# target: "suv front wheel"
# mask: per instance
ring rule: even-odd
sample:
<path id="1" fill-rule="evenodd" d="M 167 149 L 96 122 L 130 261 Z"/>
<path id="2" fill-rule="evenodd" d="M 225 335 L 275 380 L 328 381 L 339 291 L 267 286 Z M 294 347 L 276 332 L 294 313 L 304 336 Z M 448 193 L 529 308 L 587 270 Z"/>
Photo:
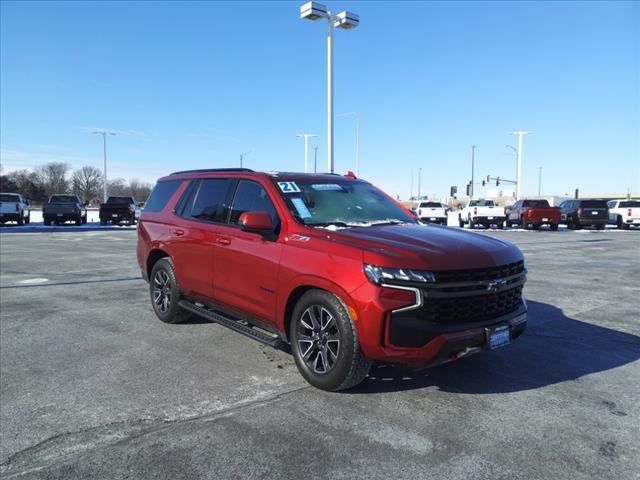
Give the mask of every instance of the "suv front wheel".
<path id="1" fill-rule="evenodd" d="M 166 323 L 179 323 L 184 321 L 192 315 L 181 309 L 178 304 L 180 297 L 180 292 L 175 273 L 172 260 L 168 257 L 163 257 L 154 264 L 150 277 L 150 295 L 153 308 L 156 315 L 160 320 Z"/>
<path id="2" fill-rule="evenodd" d="M 336 391 L 350 388 L 362 382 L 368 373 L 372 362 L 365 357 L 360 348 L 355 327 L 352 320 L 343 303 L 334 295 L 326 291 L 313 289 L 305 293 L 298 302 L 293 312 L 290 329 L 291 345 L 296 364 L 303 377 L 312 385 L 323 390 Z"/>

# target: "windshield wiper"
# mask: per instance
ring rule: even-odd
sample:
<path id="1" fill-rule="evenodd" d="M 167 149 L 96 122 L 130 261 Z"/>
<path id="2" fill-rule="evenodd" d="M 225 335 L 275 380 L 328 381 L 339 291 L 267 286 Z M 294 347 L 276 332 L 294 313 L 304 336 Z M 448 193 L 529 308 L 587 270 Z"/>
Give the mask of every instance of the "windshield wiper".
<path id="1" fill-rule="evenodd" d="M 409 223 L 411 223 L 406 221 L 394 219 L 387 219 L 389 220 L 385 220 L 377 222 L 365 222 L 360 226 L 372 226 L 391 225 L 396 225 Z"/>
<path id="2" fill-rule="evenodd" d="M 347 228 L 353 226 L 344 222 L 336 221 L 332 222 L 321 222 L 309 223 L 305 223 L 306 226 L 315 227 L 325 227 L 334 226 L 338 227 Z"/>

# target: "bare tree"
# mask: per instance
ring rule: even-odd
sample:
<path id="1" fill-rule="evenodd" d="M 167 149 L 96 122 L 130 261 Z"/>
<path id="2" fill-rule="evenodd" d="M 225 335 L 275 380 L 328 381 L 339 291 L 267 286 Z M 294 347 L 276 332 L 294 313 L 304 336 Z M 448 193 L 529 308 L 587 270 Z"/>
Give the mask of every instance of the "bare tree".
<path id="1" fill-rule="evenodd" d="M 146 182 L 141 182 L 137 179 L 134 178 L 129 181 L 129 189 L 130 193 L 137 201 L 142 202 L 146 201 L 151 191 L 152 185 Z"/>
<path id="2" fill-rule="evenodd" d="M 92 166 L 84 166 L 80 169 L 75 171 L 73 174 L 71 183 L 73 192 L 77 194 L 86 202 L 92 201 L 99 197 L 102 184 L 102 172 L 98 169 Z"/>
<path id="3" fill-rule="evenodd" d="M 60 162 L 49 162 L 47 164 L 37 167 L 35 172 L 39 182 L 43 188 L 45 195 L 47 196 L 60 193 L 67 193 L 69 186 L 69 182 L 66 176 L 70 166 L 66 163 Z"/>
<path id="4" fill-rule="evenodd" d="M 129 196 L 129 190 L 126 183 L 125 179 L 119 177 L 109 180 L 108 181 L 108 196 Z"/>
<path id="5" fill-rule="evenodd" d="M 40 184 L 38 176 L 33 172 L 26 169 L 11 171 L 7 176 L 16 186 L 15 192 L 16 191 L 21 194 L 24 198 L 37 201 L 44 200 L 45 196 L 44 190 L 41 184 Z"/>

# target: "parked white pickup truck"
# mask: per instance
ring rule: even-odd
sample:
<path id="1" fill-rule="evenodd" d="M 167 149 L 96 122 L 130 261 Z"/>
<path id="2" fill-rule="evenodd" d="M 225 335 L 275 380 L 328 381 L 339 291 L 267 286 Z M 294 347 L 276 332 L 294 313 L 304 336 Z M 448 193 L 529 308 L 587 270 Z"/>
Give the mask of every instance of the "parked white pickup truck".
<path id="1" fill-rule="evenodd" d="M 424 201 L 418 205 L 416 212 L 420 221 L 431 223 L 439 223 L 443 225 L 447 225 L 447 213 L 449 209 L 447 206 L 438 202 Z"/>
<path id="2" fill-rule="evenodd" d="M 30 205 L 28 201 L 23 198 L 19 193 L 0 193 L 0 224 L 3 224 L 9 221 L 16 221 L 18 225 L 29 224 L 30 222 Z"/>
<path id="3" fill-rule="evenodd" d="M 640 226 L 640 200 L 634 199 L 627 200 L 623 199 L 618 200 L 612 200 L 607 203 L 609 210 L 609 224 L 614 224 L 621 229 L 627 229 L 631 226 Z"/>
<path id="4" fill-rule="evenodd" d="M 465 224 L 468 224 L 470 229 L 473 229 L 475 225 L 482 225 L 488 228 L 492 225 L 496 225 L 497 229 L 503 229 L 506 216 L 504 207 L 497 206 L 493 200 L 478 199 L 468 201 L 465 206 L 461 211 L 459 218 L 460 227 L 463 228 Z"/>

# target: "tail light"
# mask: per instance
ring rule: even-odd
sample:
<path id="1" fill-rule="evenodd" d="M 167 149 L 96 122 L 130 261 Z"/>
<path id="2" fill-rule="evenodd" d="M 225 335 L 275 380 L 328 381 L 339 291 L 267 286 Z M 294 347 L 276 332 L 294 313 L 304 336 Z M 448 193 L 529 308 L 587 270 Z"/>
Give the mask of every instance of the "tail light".
<path id="1" fill-rule="evenodd" d="M 478 208 L 474 207 L 474 215 L 477 215 L 477 209 Z"/>
<path id="2" fill-rule="evenodd" d="M 632 215 L 632 209 L 630 208 L 628 208 L 627 213 L 627 214 L 630 218 Z"/>
<path id="3" fill-rule="evenodd" d="M 15 204 L 16 210 L 16 212 L 19 212 L 20 208 L 20 204 L 18 203 Z"/>

